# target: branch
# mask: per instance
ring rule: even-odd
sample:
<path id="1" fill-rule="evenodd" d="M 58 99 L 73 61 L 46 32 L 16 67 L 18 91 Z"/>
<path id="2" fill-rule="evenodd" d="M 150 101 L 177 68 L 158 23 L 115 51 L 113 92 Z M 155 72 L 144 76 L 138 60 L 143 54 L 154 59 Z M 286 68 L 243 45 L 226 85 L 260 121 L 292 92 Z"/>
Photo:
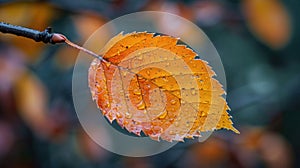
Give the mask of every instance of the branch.
<path id="1" fill-rule="evenodd" d="M 41 41 L 45 43 L 51 43 L 53 44 L 65 42 L 65 39 L 63 35 L 56 33 L 52 33 L 51 31 L 53 30 L 49 27 L 45 29 L 45 30 L 41 32 L 41 31 L 31 29 L 24 27 L 8 24 L 9 23 L 0 22 L 0 32 L 5 33 L 13 34 L 15 35 L 24 37 L 32 39 L 36 41 L 36 42 L 40 42 Z"/>
<path id="2" fill-rule="evenodd" d="M 41 41 L 45 43 L 49 43 L 53 44 L 60 43 L 65 43 L 72 47 L 73 47 L 86 53 L 94 57 L 106 62 L 102 57 L 95 53 L 76 44 L 75 44 L 67 39 L 64 35 L 57 33 L 52 33 L 52 28 L 49 27 L 47 28 L 43 31 L 42 32 L 37 30 L 31 29 L 24 27 L 8 24 L 9 23 L 0 22 L 0 32 L 5 33 L 12 34 L 32 39 L 36 41 L 36 42 L 40 42 Z"/>

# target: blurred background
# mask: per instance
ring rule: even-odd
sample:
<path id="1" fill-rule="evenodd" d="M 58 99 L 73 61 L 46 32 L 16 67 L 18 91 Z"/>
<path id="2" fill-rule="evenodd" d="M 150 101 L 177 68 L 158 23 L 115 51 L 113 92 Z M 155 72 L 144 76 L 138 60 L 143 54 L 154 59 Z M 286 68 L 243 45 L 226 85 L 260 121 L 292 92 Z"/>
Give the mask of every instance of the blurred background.
<path id="1" fill-rule="evenodd" d="M 32 40 L 6 34 L 0 34 L 0 168 L 22 168 L 107 167 L 118 167 L 148 168 L 161 167 L 165 168 L 198 167 L 222 167 L 261 168 L 265 167 L 276 168 L 300 167 L 300 135 L 298 130 L 300 121 L 300 0 L 170 0 L 166 1 L 136 0 L 48 0 L 14 1 L 0 0 L 0 21 L 42 30 L 50 26 L 57 32 L 65 34 L 69 39 L 79 44 L 83 44 L 92 33 L 103 24 L 119 16 L 138 11 L 149 10 L 170 12 L 188 19 L 201 27 L 215 45 L 223 62 L 227 78 L 227 100 L 232 110 L 231 114 L 236 127 L 240 130 L 241 134 L 237 135 L 227 131 L 217 131 L 204 143 L 187 142 L 178 144 L 166 152 L 154 156 L 143 158 L 137 158 L 125 157 L 108 152 L 93 142 L 83 130 L 78 120 L 73 105 L 71 88 L 72 72 L 78 51 L 65 45 L 46 45 L 42 43 L 37 43 Z"/>

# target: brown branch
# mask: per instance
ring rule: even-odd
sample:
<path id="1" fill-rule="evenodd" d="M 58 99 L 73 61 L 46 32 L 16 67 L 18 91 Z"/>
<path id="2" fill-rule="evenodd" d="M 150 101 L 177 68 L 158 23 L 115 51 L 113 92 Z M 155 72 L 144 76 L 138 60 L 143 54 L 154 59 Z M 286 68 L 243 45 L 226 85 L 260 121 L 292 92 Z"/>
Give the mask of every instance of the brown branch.
<path id="1" fill-rule="evenodd" d="M 95 53 L 76 44 L 67 39 L 64 35 L 57 33 L 52 33 L 52 29 L 49 27 L 47 28 L 43 31 L 42 32 L 40 31 L 24 27 L 8 24 L 9 23 L 0 22 L 0 32 L 5 33 L 12 34 L 32 39 L 36 41 L 36 42 L 40 42 L 41 41 L 45 43 L 49 43 L 53 44 L 60 43 L 65 43 L 72 47 L 73 47 L 86 53 L 94 57 L 106 62 L 102 57 Z"/>
<path id="2" fill-rule="evenodd" d="M 52 29 L 49 27 L 47 28 L 43 31 L 42 32 L 37 30 L 31 29 L 24 27 L 8 24 L 9 23 L 0 22 L 0 32 L 5 33 L 12 34 L 32 39 L 36 41 L 36 42 L 40 42 L 41 41 L 45 43 L 53 43 L 51 44 L 61 43 L 65 41 L 65 40 L 60 34 L 54 33 L 51 32 Z"/>

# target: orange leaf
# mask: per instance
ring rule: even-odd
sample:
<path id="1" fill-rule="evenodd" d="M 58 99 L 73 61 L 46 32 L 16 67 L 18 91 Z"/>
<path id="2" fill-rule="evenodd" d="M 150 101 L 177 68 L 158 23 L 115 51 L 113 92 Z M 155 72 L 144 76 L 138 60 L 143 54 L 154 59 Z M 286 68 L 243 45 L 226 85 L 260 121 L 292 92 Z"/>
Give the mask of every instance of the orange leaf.
<path id="1" fill-rule="evenodd" d="M 111 123 L 115 119 L 121 127 L 125 127 L 128 131 L 140 135 L 141 130 L 151 138 L 155 140 L 163 139 L 169 141 L 181 141 L 185 138 L 199 137 L 201 132 L 224 128 L 239 132 L 233 127 L 228 112 L 229 108 L 226 102 L 222 96 L 225 93 L 220 83 L 212 77 L 216 75 L 206 61 L 194 58 L 197 54 L 190 49 L 183 45 L 177 45 L 178 39 L 167 36 L 156 36 L 150 33 L 142 32 L 140 33 L 120 34 L 111 39 L 103 49 L 101 53 L 105 61 L 94 59 L 89 70 L 89 85 L 93 99 Z"/>

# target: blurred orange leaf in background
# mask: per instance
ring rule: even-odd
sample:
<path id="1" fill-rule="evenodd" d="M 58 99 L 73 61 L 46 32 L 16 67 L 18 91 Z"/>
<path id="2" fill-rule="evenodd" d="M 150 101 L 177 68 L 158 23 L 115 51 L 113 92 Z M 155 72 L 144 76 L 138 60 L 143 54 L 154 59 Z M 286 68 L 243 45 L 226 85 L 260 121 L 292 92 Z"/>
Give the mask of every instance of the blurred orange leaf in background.
<path id="1" fill-rule="evenodd" d="M 163 139 L 169 141 L 181 141 L 185 138 L 199 137 L 201 132 L 210 131 L 223 128 L 239 133 L 232 125 L 231 117 L 227 112 L 229 108 L 225 100 L 222 96 L 225 92 L 219 82 L 213 78 L 215 74 L 207 62 L 194 58 L 198 55 L 184 45 L 177 45 L 178 39 L 168 36 L 156 36 L 152 33 L 141 32 L 139 33 L 132 33 L 124 35 L 121 33 L 110 40 L 101 52 L 104 60 L 94 59 L 89 70 L 89 85 L 93 99 L 111 123 L 115 119 L 120 126 L 139 136 L 142 130 L 146 135 L 155 140 Z"/>
<path id="2" fill-rule="evenodd" d="M 44 130 L 48 130 L 48 128 L 44 129 L 43 125 L 47 127 L 46 123 L 47 117 L 46 115 L 47 111 L 47 104 L 48 98 L 47 93 L 45 88 L 39 79 L 34 75 L 28 72 L 29 73 L 24 73 L 17 82 L 16 85 L 16 95 L 18 107 L 20 111 L 20 114 L 24 121 L 30 125 L 30 127 L 40 134 L 43 134 L 47 132 Z M 42 129 L 44 132 L 41 132 Z"/>
<path id="3" fill-rule="evenodd" d="M 291 22 L 290 16 L 285 8 L 282 3 L 278 0 L 244 0 L 242 4 L 243 10 L 246 16 L 246 21 L 250 29 L 254 35 L 264 43 L 272 48 L 277 49 L 284 47 L 288 42 L 291 36 Z"/>
<path id="4" fill-rule="evenodd" d="M 43 84 L 38 77 L 29 71 L 25 71 L 19 78 L 16 82 L 15 93 L 17 106 L 21 117 L 32 130 L 38 135 L 42 137 L 50 138 L 53 140 L 58 140 L 63 138 L 66 127 L 61 121 L 65 119 L 65 114 L 57 112 L 56 114 L 53 109 L 51 115 L 50 110 L 48 107 L 48 94 L 47 90 Z M 57 120 L 59 116 L 60 120 Z"/>

